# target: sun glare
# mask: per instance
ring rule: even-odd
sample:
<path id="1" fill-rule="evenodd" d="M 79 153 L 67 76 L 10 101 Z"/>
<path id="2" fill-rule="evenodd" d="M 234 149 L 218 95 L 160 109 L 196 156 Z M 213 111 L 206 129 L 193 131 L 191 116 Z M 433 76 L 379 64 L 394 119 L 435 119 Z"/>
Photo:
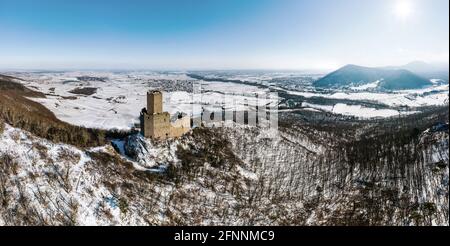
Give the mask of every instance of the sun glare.
<path id="1" fill-rule="evenodd" d="M 405 20 L 409 18 L 413 13 L 413 8 L 412 4 L 410 0 L 399 0 L 396 2 L 395 9 L 395 13 L 400 19 Z"/>

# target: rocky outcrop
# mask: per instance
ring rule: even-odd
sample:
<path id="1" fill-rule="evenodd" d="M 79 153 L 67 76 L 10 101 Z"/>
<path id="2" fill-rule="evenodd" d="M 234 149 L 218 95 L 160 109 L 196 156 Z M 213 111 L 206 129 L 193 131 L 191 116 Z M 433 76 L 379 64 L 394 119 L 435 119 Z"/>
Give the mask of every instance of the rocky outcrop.
<path id="1" fill-rule="evenodd" d="M 126 156 L 127 156 L 144 168 L 153 168 L 162 166 L 166 166 L 172 163 L 176 160 L 175 152 L 177 147 L 177 141 L 153 142 L 151 139 L 145 138 L 139 133 L 126 137 L 123 144 L 123 148 Z"/>

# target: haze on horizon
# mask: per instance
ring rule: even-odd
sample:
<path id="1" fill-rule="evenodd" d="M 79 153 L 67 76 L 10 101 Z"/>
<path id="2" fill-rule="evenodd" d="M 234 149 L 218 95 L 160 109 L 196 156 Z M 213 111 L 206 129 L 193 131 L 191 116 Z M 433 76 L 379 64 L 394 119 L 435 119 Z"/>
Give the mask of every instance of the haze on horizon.
<path id="1" fill-rule="evenodd" d="M 0 69 L 225 69 L 317 69 L 330 70 L 349 63 L 367 66 L 401 65 L 418 60 L 434 63 L 449 63 L 449 0 L 443 0 L 287 0 L 184 0 L 122 1 L 116 0 L 76 1 L 38 0 L 0 0 Z"/>

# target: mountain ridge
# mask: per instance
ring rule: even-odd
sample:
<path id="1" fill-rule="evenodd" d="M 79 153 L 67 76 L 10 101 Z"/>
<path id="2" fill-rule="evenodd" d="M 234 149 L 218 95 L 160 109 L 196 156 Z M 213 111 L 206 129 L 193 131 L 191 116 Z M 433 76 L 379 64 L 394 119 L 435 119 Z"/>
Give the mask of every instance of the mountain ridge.
<path id="1" fill-rule="evenodd" d="M 429 79 L 439 79 L 446 80 L 448 83 L 449 77 L 449 64 L 443 64 L 445 63 L 440 64 L 436 63 L 436 64 L 424 62 L 422 61 L 414 61 L 409 63 L 402 66 L 396 67 L 392 67 L 394 68 L 401 69 L 405 69 L 410 71 L 421 76 L 422 77 Z"/>
<path id="2" fill-rule="evenodd" d="M 367 84 L 377 81 L 381 82 L 379 86 L 384 89 L 390 90 L 413 89 L 422 88 L 433 84 L 428 80 L 408 70 L 404 69 L 376 68 L 360 66 L 352 64 L 350 64 L 330 73 L 314 82 L 314 86 L 329 88 L 342 87 Z"/>

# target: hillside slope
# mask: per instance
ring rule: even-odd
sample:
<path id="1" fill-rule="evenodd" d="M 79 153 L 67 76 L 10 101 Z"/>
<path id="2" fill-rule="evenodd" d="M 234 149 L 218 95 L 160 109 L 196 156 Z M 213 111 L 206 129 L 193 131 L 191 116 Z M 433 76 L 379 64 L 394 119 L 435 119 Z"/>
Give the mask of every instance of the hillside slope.
<path id="1" fill-rule="evenodd" d="M 417 134 L 413 129 L 376 137 L 365 137 L 355 141 L 349 133 L 338 134 L 337 129 L 323 130 L 298 124 L 281 125 L 281 135 L 273 139 L 266 138 L 272 134 L 259 128 L 243 127 L 219 129 L 199 128 L 181 139 L 158 143 L 131 137 L 128 146 L 136 146 L 135 141 L 143 143 L 147 159 L 119 155 L 111 146 L 98 148 L 82 149 L 37 138 L 27 132 L 8 126 L 0 137 L 0 202 L 0 224 L 13 225 L 433 225 L 448 225 L 448 132 L 432 129 Z M 157 161 L 159 169 L 149 169 L 139 161 Z"/>
<path id="2" fill-rule="evenodd" d="M 13 126 L 27 130 L 38 136 L 48 139 L 55 142 L 63 142 L 82 147 L 100 146 L 105 144 L 108 136 L 114 137 L 129 134 L 125 132 L 113 131 L 106 131 L 95 129 L 90 129 L 69 124 L 60 120 L 48 109 L 41 104 L 29 99 L 33 97 L 45 97 L 45 94 L 29 89 L 18 82 L 18 78 L 0 75 L 0 118 L 7 123 Z"/>
<path id="3" fill-rule="evenodd" d="M 348 65 L 337 70 L 314 82 L 314 85 L 318 87 L 332 88 L 336 88 L 348 86 L 356 86 L 371 83 L 376 81 L 380 81 L 380 88 L 391 90 L 412 89 L 422 88 L 431 85 L 430 81 L 419 76 L 407 70 L 401 69 L 387 69 L 363 67 L 354 65 Z"/>
<path id="4" fill-rule="evenodd" d="M 421 76 L 422 77 L 429 79 L 440 79 L 448 82 L 449 80 L 449 64 L 431 64 L 421 61 L 415 61 L 399 67 L 397 68 L 400 69 L 405 69 Z"/>

